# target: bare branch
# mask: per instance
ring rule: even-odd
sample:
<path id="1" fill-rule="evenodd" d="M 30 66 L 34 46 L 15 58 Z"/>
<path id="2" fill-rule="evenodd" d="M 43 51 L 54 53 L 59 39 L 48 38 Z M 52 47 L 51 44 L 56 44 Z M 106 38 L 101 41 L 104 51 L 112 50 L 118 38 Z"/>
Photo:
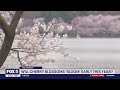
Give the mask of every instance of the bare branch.
<path id="1" fill-rule="evenodd" d="M 17 53 L 17 57 L 20 64 L 20 65 L 25 66 L 21 61 L 20 59 L 19 52 L 18 50 L 11 49 L 12 51 L 16 51 Z"/>

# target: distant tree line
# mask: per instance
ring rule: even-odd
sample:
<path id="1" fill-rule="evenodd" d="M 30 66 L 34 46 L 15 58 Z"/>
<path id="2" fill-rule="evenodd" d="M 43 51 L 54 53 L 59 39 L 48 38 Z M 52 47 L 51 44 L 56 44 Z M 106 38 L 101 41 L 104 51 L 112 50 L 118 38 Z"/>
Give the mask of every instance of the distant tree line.
<path id="1" fill-rule="evenodd" d="M 46 20 L 47 22 L 51 20 L 53 18 L 55 18 L 62 17 L 64 21 L 69 23 L 74 17 L 78 16 L 82 16 L 95 15 L 101 14 L 104 15 L 120 15 L 120 11 L 25 11 L 23 15 L 23 17 L 34 18 L 34 17 L 39 18 L 37 17 L 42 17 L 46 18 Z"/>
<path id="2" fill-rule="evenodd" d="M 120 11 L 42 11 L 36 12 L 32 11 L 34 12 L 29 12 L 29 14 L 34 14 L 33 17 L 28 17 L 26 13 L 24 13 L 23 17 L 25 18 L 25 21 L 27 21 L 26 19 L 29 18 L 45 18 L 45 23 L 51 21 L 53 18 L 57 20 L 54 21 L 57 23 L 53 29 L 53 33 L 58 34 L 61 36 L 62 36 L 67 33 L 68 37 L 76 37 L 78 33 L 81 37 L 112 37 L 120 37 Z M 27 22 L 28 23 L 24 22 L 26 23 L 22 29 L 20 25 L 20 28 L 24 31 L 24 28 L 27 32 L 26 28 L 27 26 L 26 24 L 30 24 Z M 58 26 L 60 26 L 64 27 L 64 29 L 59 31 Z M 69 30 L 65 27 L 68 27 L 71 26 L 73 27 L 72 30 Z M 61 17 L 62 17 L 62 21 L 60 24 L 59 19 Z M 29 21 L 33 21 L 34 20 L 30 20 L 28 19 Z M 42 32 L 42 29 L 39 30 Z M 28 28 L 27 28 L 28 30 L 30 29 Z"/>

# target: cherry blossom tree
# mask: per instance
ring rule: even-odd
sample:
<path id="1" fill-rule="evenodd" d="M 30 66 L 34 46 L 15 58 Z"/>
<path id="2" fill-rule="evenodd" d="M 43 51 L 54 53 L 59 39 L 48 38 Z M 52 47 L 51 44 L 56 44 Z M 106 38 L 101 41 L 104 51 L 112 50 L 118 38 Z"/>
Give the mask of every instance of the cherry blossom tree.
<path id="1" fill-rule="evenodd" d="M 23 22 L 24 20 L 21 16 L 23 12 L 24 11 L 16 11 L 10 24 L 9 20 L 8 22 L 7 19 L 5 22 L 4 18 L 7 18 L 3 16 L 8 15 L 8 11 L 7 14 L 6 13 L 7 12 L 1 12 L 6 14 L 0 17 L 0 24 L 3 31 L 4 32 L 0 32 L 0 49 L 1 47 L 0 54 L 0 67 L 2 67 L 4 62 L 5 62 L 6 58 L 8 57 L 12 59 L 18 59 L 19 62 L 21 66 L 34 65 L 41 63 L 50 62 L 55 62 L 55 58 L 51 57 L 46 57 L 47 54 L 53 52 L 57 53 L 61 53 L 64 57 L 68 57 L 73 59 L 78 60 L 78 58 L 71 57 L 69 54 L 69 49 L 64 47 L 63 44 L 60 39 L 61 37 L 57 33 L 54 37 L 53 30 L 57 22 L 56 19 L 54 19 L 51 21 L 47 23 L 45 23 L 43 18 L 35 18 L 32 23 L 33 24 L 29 24 L 28 26 L 30 25 L 29 29 L 29 33 L 27 33 L 24 27 L 24 31 L 20 31 L 20 33 L 16 35 L 15 34 L 16 30 L 22 28 L 21 26 L 24 26 Z M 64 24 L 62 27 L 59 23 L 56 30 L 61 31 L 64 29 Z M 66 24 L 67 29 L 70 30 L 73 28 L 71 26 Z M 40 27 L 42 28 L 44 32 L 42 33 L 43 34 L 39 33 Z M 64 36 L 64 38 L 66 38 L 68 37 L 66 33 Z M 6 23 L 9 22 L 8 24 Z M 25 26 L 27 27 L 26 24 Z M 11 25 L 8 25 L 9 24 Z"/>
<path id="2" fill-rule="evenodd" d="M 89 36 L 94 36 L 95 34 L 100 35 L 101 35 L 101 38 L 103 33 L 104 36 L 108 36 L 106 35 L 108 34 L 110 38 L 110 34 L 111 35 L 115 37 L 116 37 L 117 34 L 120 34 L 120 27 L 119 29 L 120 25 L 120 15 L 113 16 L 109 15 L 104 16 L 100 14 L 101 15 L 94 15 L 84 16 L 80 16 L 73 18 L 72 22 L 71 20 L 71 24 L 73 27 L 75 31 L 76 29 L 77 33 L 83 34 Z"/>
<path id="3" fill-rule="evenodd" d="M 2 13 L 1 11 L 0 20 L 0 25 L 5 35 L 2 46 L 1 45 L 0 56 L 0 68 L 2 66 L 7 57 L 9 53 L 14 39 L 15 35 L 15 31 L 20 18 L 23 12 L 24 11 L 16 11 L 13 17 L 12 18 L 11 23 L 9 19 L 8 21 L 3 18 L 5 16 L 9 18 L 10 17 L 9 12 L 4 12 Z"/>

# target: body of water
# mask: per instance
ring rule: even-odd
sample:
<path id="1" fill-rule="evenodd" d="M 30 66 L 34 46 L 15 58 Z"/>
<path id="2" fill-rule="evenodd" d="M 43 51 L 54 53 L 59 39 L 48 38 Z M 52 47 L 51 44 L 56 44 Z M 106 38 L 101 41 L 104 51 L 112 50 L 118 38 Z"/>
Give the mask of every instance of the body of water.
<path id="1" fill-rule="evenodd" d="M 111 68 L 116 70 L 116 73 L 120 73 L 120 39 L 118 38 L 100 38 L 83 38 L 79 39 L 63 39 L 61 40 L 63 43 L 65 47 L 69 48 L 70 52 L 70 56 L 74 57 L 78 57 L 81 59 L 78 61 L 74 59 L 68 58 L 64 58 L 63 55 L 59 54 L 54 54 L 56 53 L 48 54 L 51 56 L 55 56 L 56 58 L 56 59 L 55 63 L 52 63 L 38 64 L 39 66 L 43 66 L 43 68 L 101 68 L 107 68 L 107 69 Z M 18 67 L 19 65 L 18 61 L 16 60 L 11 60 L 8 58 L 4 64 L 5 65 L 14 67 Z"/>

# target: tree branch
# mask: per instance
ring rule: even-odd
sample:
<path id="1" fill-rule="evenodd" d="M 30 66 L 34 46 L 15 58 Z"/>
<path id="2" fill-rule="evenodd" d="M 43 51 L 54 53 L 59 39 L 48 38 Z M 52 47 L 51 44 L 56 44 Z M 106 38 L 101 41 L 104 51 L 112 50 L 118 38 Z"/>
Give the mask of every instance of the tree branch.
<path id="1" fill-rule="evenodd" d="M 10 26 L 11 29 L 12 27 L 12 30 L 15 30 L 18 24 L 19 20 L 20 19 L 22 14 L 23 14 L 24 11 L 16 11 L 15 14 L 12 19 Z"/>
<path id="2" fill-rule="evenodd" d="M 2 29 L 5 34 L 8 32 L 9 26 L 2 16 L 0 14 L 0 25 Z"/>
<path id="3" fill-rule="evenodd" d="M 15 35 L 15 31 L 20 18 L 23 12 L 24 11 L 16 11 L 14 16 L 13 17 L 13 18 L 10 25 L 7 25 L 6 21 L 1 17 L 3 16 L 0 16 L 0 25 L 2 28 L 5 34 L 4 41 L 1 48 L 0 53 L 0 69 L 1 67 L 5 61 L 9 53 L 13 43 Z"/>
<path id="4" fill-rule="evenodd" d="M 25 66 L 21 61 L 20 59 L 19 52 L 18 50 L 11 49 L 12 51 L 16 51 L 17 53 L 17 57 L 20 64 L 20 65 Z"/>
<path id="5" fill-rule="evenodd" d="M 16 11 L 16 12 L 12 19 L 10 26 L 10 29 L 9 26 L 3 17 L 0 15 L 0 25 L 5 34 L 7 34 L 9 31 L 9 29 L 13 30 L 14 32 L 18 24 L 20 18 L 24 11 Z"/>

